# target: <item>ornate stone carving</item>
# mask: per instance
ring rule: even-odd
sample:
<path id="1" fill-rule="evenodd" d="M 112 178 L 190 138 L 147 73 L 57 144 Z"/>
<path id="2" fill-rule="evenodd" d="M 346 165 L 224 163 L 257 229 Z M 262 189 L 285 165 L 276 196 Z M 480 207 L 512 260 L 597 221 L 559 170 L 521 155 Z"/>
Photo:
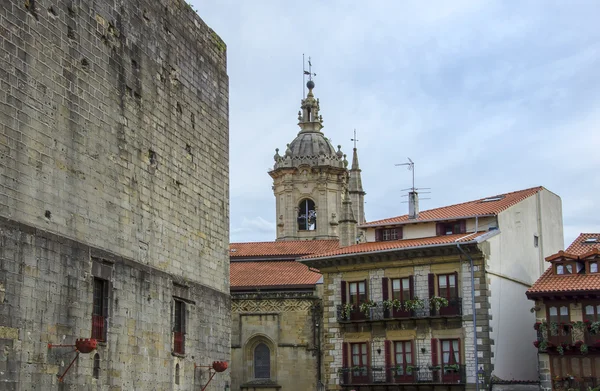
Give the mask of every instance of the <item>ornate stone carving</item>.
<path id="1" fill-rule="evenodd" d="M 254 313 L 259 312 L 300 312 L 309 311 L 313 304 L 313 300 L 295 299 L 286 299 L 282 300 L 278 299 L 266 299 L 262 300 L 232 300 L 232 312 L 235 313 L 250 312 Z"/>

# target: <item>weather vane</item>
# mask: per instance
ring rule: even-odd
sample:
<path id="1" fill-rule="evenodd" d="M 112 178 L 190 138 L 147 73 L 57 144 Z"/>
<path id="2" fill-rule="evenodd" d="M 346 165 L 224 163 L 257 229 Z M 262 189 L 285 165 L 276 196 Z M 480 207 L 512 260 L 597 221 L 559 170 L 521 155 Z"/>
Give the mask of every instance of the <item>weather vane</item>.
<path id="1" fill-rule="evenodd" d="M 308 74 L 309 78 L 309 81 L 312 81 L 312 77 L 317 75 L 318 74 L 312 72 L 312 68 L 311 57 L 309 56 L 308 60 L 308 64 L 309 68 L 307 72 L 305 65 L 306 64 L 305 60 L 305 56 L 303 53 L 303 100 L 305 97 L 305 88 L 306 82 L 305 78 Z"/>
<path id="2" fill-rule="evenodd" d="M 357 143 L 359 140 L 357 138 L 356 133 L 356 129 L 354 129 L 354 138 L 353 138 L 350 140 L 354 142 L 354 149 L 358 148 L 357 147 Z"/>

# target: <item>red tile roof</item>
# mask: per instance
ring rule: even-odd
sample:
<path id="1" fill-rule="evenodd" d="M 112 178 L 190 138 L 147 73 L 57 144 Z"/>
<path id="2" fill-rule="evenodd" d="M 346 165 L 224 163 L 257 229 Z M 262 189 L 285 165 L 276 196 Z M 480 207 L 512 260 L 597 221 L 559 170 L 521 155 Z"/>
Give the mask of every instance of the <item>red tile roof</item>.
<path id="1" fill-rule="evenodd" d="M 364 223 L 362 227 L 373 226 L 378 226 L 400 224 L 411 223 L 421 221 L 427 221 L 446 220 L 470 217 L 492 215 L 496 215 L 510 207 L 535 194 L 542 190 L 542 186 L 498 195 L 462 203 L 423 211 L 419 212 L 418 219 L 411 219 L 406 215 Z"/>
<path id="2" fill-rule="evenodd" d="M 339 240 L 305 240 L 303 241 L 284 241 L 262 242 L 236 243 L 231 243 L 229 253 L 231 259 L 246 257 L 273 257 L 282 256 L 288 258 L 291 256 L 301 256 L 314 253 L 330 251 L 339 248 Z"/>
<path id="3" fill-rule="evenodd" d="M 594 291 L 600 293 L 600 273 L 584 274 L 558 275 L 554 274 L 554 267 L 549 267 L 527 292 L 529 298 L 542 294 L 576 292 L 590 292 Z M 593 258 L 600 258 L 600 234 L 580 234 L 580 236 L 568 247 L 566 251 L 561 251 L 546 258 L 546 261 L 552 262 L 560 259 L 573 260 L 581 260 Z M 583 243 L 591 238 L 598 238 L 598 243 Z"/>
<path id="4" fill-rule="evenodd" d="M 582 255 L 589 252 L 594 249 L 600 250 L 600 233 L 581 233 L 565 251 L 567 253 L 577 255 Z"/>
<path id="5" fill-rule="evenodd" d="M 327 252 L 311 254 L 300 258 L 301 261 L 310 259 L 332 257 L 348 254 L 366 253 L 370 252 L 389 251 L 420 247 L 424 247 L 440 245 L 451 244 L 458 240 L 459 243 L 468 242 L 484 235 L 489 234 L 489 232 L 480 232 L 468 234 L 459 234 L 440 236 L 412 239 L 405 239 L 393 241 L 368 242 L 354 245 Z"/>
<path id="6" fill-rule="evenodd" d="M 317 283 L 321 277 L 321 274 L 311 271 L 307 266 L 295 261 L 262 261 L 260 262 L 231 262 L 230 267 L 230 282 L 231 288 L 256 287 L 273 287 L 285 285 L 313 285 Z"/>

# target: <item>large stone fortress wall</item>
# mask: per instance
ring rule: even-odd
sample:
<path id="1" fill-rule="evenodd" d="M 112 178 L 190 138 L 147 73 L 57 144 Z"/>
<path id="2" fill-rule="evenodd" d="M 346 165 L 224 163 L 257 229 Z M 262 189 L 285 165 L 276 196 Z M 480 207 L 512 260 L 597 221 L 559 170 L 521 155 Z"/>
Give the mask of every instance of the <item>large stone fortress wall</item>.
<path id="1" fill-rule="evenodd" d="M 103 370 L 98 380 L 92 378 L 90 357 L 82 357 L 64 381 L 87 391 L 91 381 L 114 390 L 194 389 L 207 375 L 193 365 L 208 365 L 211 360 L 228 360 L 230 339 L 228 241 L 229 232 L 228 157 L 228 82 L 225 43 L 181 0 L 4 0 L 0 2 L 0 300 L 0 354 L 7 386 L 21 389 L 58 390 L 56 376 L 70 360 L 47 348 L 48 343 L 74 343 L 75 338 L 90 337 L 93 276 L 110 279 L 112 291 L 107 343 L 99 347 Z M 185 357 L 172 356 L 171 318 L 173 295 L 186 300 L 188 312 Z M 174 366 L 180 363 L 181 384 L 174 386 Z M 96 275 L 99 263 L 111 269 L 102 276 Z M 226 376 L 218 376 L 217 385 L 225 383 Z"/>

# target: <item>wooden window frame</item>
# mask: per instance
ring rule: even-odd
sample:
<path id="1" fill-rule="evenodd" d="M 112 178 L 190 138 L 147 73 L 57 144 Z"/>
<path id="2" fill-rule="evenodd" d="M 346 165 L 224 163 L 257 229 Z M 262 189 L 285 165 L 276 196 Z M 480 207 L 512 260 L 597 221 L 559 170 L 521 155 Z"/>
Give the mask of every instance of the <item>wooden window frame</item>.
<path id="1" fill-rule="evenodd" d="M 440 222 L 436 224 L 436 236 L 443 236 L 457 234 L 462 234 L 466 233 L 466 222 L 465 218 L 460 220 Z"/>
<path id="2" fill-rule="evenodd" d="M 575 266 L 573 262 L 556 262 L 554 266 L 554 270 L 556 275 L 572 275 L 577 273 L 574 273 Z M 571 268 L 570 272 L 566 273 L 565 272 L 561 273 L 559 273 L 559 266 L 562 266 L 564 271 L 567 271 L 567 267 Z"/>
<path id="3" fill-rule="evenodd" d="M 180 355 L 185 355 L 185 345 L 186 323 L 186 303 L 182 300 L 174 299 L 173 308 L 173 353 Z"/>
<path id="4" fill-rule="evenodd" d="M 108 280 L 96 277 L 93 277 L 93 292 L 92 315 L 92 327 L 91 338 L 103 342 L 107 341 L 107 329 L 110 300 L 110 284 Z"/>
<path id="5" fill-rule="evenodd" d="M 586 261 L 587 267 L 587 272 L 591 274 L 596 274 L 600 272 L 600 269 L 597 260 L 591 260 L 587 262 Z M 592 264 L 595 264 L 596 268 L 596 271 L 594 272 L 591 270 L 592 266 Z"/>
<path id="6" fill-rule="evenodd" d="M 355 281 L 347 282 L 347 302 L 354 305 L 358 306 L 364 302 L 368 301 L 367 286 L 366 281 L 365 280 L 361 281 Z M 356 285 L 356 295 L 352 295 L 352 286 Z M 360 295 L 360 289 L 362 283 L 364 291 L 364 295 Z M 361 302 L 361 296 L 364 296 L 364 298 Z M 352 298 L 355 297 L 355 299 Z"/>
<path id="7" fill-rule="evenodd" d="M 375 241 L 379 242 L 382 241 L 388 241 L 401 240 L 403 237 L 403 227 L 395 227 L 393 228 L 381 228 L 375 230 Z"/>
<path id="8" fill-rule="evenodd" d="M 457 273 L 447 273 L 443 274 L 436 274 L 436 280 L 437 296 L 447 298 L 445 299 L 451 300 L 455 299 L 459 297 L 459 293 L 458 278 Z M 440 278 L 445 278 L 448 294 L 443 296 L 441 293 Z M 450 279 L 452 276 L 454 279 L 454 287 L 452 288 L 450 284 Z"/>
<path id="9" fill-rule="evenodd" d="M 393 351 L 392 361 L 394 366 L 402 365 L 403 369 L 401 374 L 396 371 L 392 371 L 394 376 L 397 380 L 410 380 L 414 378 L 415 372 L 407 373 L 407 366 L 415 366 L 415 354 L 414 350 L 415 346 L 412 340 L 398 340 L 391 342 Z M 399 353 L 397 348 L 400 343 L 402 347 L 402 352 L 400 353 L 403 357 L 403 363 L 398 363 L 397 357 Z M 407 345 L 410 346 L 410 353 L 407 355 L 405 348 Z M 410 363 L 405 362 L 407 357 L 410 357 Z"/>

